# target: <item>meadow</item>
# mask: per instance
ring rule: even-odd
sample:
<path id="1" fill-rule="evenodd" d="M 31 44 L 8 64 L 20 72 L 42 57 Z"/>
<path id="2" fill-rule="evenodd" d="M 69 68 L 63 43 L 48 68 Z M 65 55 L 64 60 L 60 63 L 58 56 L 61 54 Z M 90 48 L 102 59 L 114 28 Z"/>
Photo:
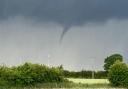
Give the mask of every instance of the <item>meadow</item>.
<path id="1" fill-rule="evenodd" d="M 106 79 L 87 79 L 75 78 L 67 78 L 68 80 L 74 82 L 75 83 L 88 84 L 109 84 L 109 81 Z"/>
<path id="2" fill-rule="evenodd" d="M 106 79 L 88 79 L 74 78 L 65 78 L 67 79 L 71 82 L 56 83 L 57 82 L 51 83 L 47 83 L 39 84 L 35 86 L 22 87 L 18 87 L 18 88 L 17 87 L 7 88 L 0 88 L 1 89 L 125 89 L 126 88 L 118 87 L 113 87 L 110 85 L 108 80 Z"/>

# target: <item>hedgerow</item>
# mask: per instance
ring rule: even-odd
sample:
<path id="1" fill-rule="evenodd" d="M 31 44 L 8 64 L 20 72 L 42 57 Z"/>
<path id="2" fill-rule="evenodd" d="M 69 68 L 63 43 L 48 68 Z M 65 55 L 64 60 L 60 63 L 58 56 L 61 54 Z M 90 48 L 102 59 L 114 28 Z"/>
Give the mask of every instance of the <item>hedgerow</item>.
<path id="1" fill-rule="evenodd" d="M 62 69 L 59 67 L 52 67 L 50 68 L 44 65 L 34 64 L 29 63 L 25 63 L 25 64 L 18 66 L 10 67 L 4 66 L 0 66 L 0 86 L 8 85 L 21 86 L 29 86 L 34 85 L 38 83 L 46 83 L 57 82 L 61 82 L 65 81 L 62 75 L 63 69 Z"/>

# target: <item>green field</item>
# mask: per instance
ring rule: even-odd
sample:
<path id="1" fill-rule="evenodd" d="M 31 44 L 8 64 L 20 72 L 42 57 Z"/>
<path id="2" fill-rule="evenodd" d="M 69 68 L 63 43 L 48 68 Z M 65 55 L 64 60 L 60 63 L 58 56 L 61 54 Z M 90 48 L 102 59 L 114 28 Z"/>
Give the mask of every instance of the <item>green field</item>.
<path id="1" fill-rule="evenodd" d="M 36 86 L 22 87 L 20 87 L 16 88 L 18 87 L 6 88 L 1 88 L 0 86 L 0 89 L 124 89 L 126 88 L 117 87 L 119 88 L 115 87 L 117 88 L 110 86 L 110 85 L 108 80 L 106 79 L 87 79 L 73 78 L 66 78 L 70 81 L 72 82 L 57 83 L 48 83 L 40 84 Z"/>
<path id="2" fill-rule="evenodd" d="M 109 81 L 106 79 L 81 79 L 77 78 L 79 79 L 75 78 L 67 78 L 68 80 L 73 82 L 76 83 L 89 84 L 109 84 Z"/>

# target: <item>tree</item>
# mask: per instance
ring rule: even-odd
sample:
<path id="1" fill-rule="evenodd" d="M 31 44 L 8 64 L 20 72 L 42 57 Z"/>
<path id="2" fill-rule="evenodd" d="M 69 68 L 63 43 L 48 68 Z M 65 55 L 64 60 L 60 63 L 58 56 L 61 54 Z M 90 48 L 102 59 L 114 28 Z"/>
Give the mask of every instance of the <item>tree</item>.
<path id="1" fill-rule="evenodd" d="M 116 61 L 110 68 L 108 72 L 108 78 L 111 84 L 115 86 L 121 86 L 128 87 L 128 66 L 126 64 L 119 61 Z"/>
<path id="2" fill-rule="evenodd" d="M 119 54 L 114 54 L 106 58 L 105 59 L 104 64 L 105 62 L 104 66 L 104 70 L 108 71 L 111 65 L 112 65 L 118 60 L 122 62 L 123 60 L 123 56 Z"/>

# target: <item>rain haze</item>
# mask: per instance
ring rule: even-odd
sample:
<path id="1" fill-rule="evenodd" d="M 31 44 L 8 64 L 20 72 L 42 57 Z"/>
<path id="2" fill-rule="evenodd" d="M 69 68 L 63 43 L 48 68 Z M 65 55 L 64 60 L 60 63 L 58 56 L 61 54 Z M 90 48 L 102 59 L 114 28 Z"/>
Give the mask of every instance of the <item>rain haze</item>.
<path id="1" fill-rule="evenodd" d="M 10 65 L 17 65 L 26 62 L 38 63 L 56 66 L 57 65 L 63 65 L 65 69 L 74 70 L 80 70 L 84 69 L 87 70 L 93 69 L 98 70 L 103 70 L 104 58 L 112 54 L 117 53 L 122 54 L 126 62 L 128 58 L 128 46 L 127 48 L 128 42 L 128 10 L 127 12 L 128 4 L 128 0 L 0 0 L 0 63 Z"/>

